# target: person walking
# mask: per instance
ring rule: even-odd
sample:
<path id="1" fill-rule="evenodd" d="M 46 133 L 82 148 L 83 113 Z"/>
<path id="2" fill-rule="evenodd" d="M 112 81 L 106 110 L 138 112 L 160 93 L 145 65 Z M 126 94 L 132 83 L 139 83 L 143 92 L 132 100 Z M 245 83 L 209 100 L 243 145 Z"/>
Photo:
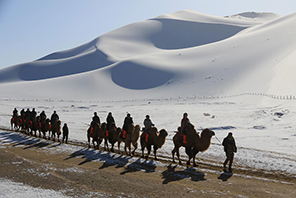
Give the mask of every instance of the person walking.
<path id="1" fill-rule="evenodd" d="M 223 162 L 224 171 L 227 172 L 227 168 L 226 167 L 229 161 L 229 167 L 228 172 L 232 173 L 232 165 L 234 157 L 234 153 L 238 152 L 237 151 L 237 149 L 234 137 L 233 136 L 232 132 L 229 132 L 227 136 L 228 137 L 225 137 L 222 143 L 223 147 L 224 145 L 224 150 L 226 154 L 226 159 L 224 163 Z"/>
<path id="2" fill-rule="evenodd" d="M 62 141 L 64 144 L 64 139 L 66 144 L 68 141 L 69 130 L 67 124 L 65 123 L 62 129 L 63 133 L 63 137 Z"/>

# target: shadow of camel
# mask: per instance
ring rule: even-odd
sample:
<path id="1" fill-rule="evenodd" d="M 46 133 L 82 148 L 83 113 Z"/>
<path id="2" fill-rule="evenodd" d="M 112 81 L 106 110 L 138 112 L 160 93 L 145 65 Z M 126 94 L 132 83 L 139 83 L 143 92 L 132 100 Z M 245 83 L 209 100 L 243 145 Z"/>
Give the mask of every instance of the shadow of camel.
<path id="1" fill-rule="evenodd" d="M 144 162 L 140 162 L 142 161 L 139 157 L 136 161 L 128 165 L 125 169 L 126 170 L 122 172 L 121 175 L 123 175 L 127 173 L 131 173 L 143 170 L 144 170 L 146 174 L 147 173 L 155 172 L 156 166 L 154 161 L 152 160 L 149 161 L 145 160 Z"/>
<path id="2" fill-rule="evenodd" d="M 167 166 L 167 170 L 165 170 L 162 174 L 164 179 L 163 184 L 168 184 L 169 182 L 178 181 L 187 178 L 191 178 L 192 181 L 203 181 L 207 180 L 203 177 L 205 176 L 204 173 L 202 173 L 195 170 L 197 169 L 187 167 L 186 169 L 181 171 L 177 171 L 175 170 L 178 165 L 172 166 L 172 164 L 171 164 Z"/>

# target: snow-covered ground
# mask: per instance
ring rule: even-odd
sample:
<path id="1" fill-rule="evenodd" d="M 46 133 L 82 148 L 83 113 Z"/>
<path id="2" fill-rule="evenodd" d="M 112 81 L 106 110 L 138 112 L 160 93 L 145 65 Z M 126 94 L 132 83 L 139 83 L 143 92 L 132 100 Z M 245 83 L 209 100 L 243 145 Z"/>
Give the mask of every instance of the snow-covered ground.
<path id="1" fill-rule="evenodd" d="M 197 155 L 203 158 L 214 159 L 215 163 L 221 164 L 225 158 L 223 148 L 220 143 L 229 131 L 233 132 L 239 150 L 235 156 L 235 164 L 243 166 L 269 170 L 281 171 L 285 171 L 289 173 L 296 174 L 296 159 L 295 150 L 296 134 L 295 130 L 296 126 L 293 121 L 295 116 L 295 100 L 278 100 L 266 98 L 270 105 L 268 106 L 262 106 L 262 104 L 254 104 L 254 101 L 264 96 L 250 96 L 243 95 L 230 97 L 201 99 L 193 98 L 177 98 L 123 101 L 103 101 L 99 102 L 81 101 L 26 101 L 0 100 L 1 110 L 0 121 L 5 127 L 9 127 L 11 114 L 7 113 L 12 111 L 14 107 L 19 109 L 24 108 L 31 108 L 35 107 L 39 114 L 43 109 L 49 117 L 55 109 L 63 122 L 68 124 L 70 131 L 70 139 L 83 142 L 87 142 L 86 131 L 91 120 L 94 112 L 97 112 L 102 122 L 106 120 L 108 112 L 112 112 L 117 125 L 121 127 L 127 112 L 131 113 L 135 123 L 142 126 L 146 115 L 149 114 L 152 120 L 159 130 L 163 128 L 167 130 L 169 134 L 165 144 L 158 152 L 170 157 L 173 146 L 172 138 L 178 126 L 184 112 L 188 112 L 190 121 L 195 125 L 198 131 L 200 131 L 205 128 L 210 128 L 215 131 L 217 138 L 212 137 L 212 144 L 208 150 Z M 282 113 L 283 115 L 279 117 L 277 113 Z M 181 151 L 185 157 L 184 150 Z"/>
<path id="2" fill-rule="evenodd" d="M 283 171 L 296 175 L 296 126 L 295 122 L 296 112 L 295 66 L 296 38 L 296 13 L 280 16 L 270 13 L 244 13 L 227 17 L 215 17 L 189 10 L 183 10 L 125 26 L 100 36 L 92 41 L 76 48 L 54 53 L 35 61 L 0 69 L 0 125 L 8 128 L 12 111 L 15 107 L 19 110 L 34 107 L 39 114 L 43 109 L 49 117 L 55 109 L 63 123 L 67 123 L 70 129 L 70 140 L 86 141 L 86 130 L 94 112 L 98 112 L 102 122 L 106 119 L 108 112 L 112 112 L 118 127 L 122 125 L 127 112 L 131 113 L 135 123 L 142 126 L 144 118 L 148 113 L 158 129 L 165 128 L 169 133 L 166 143 L 159 151 L 170 157 L 173 146 L 172 138 L 185 111 L 189 114 L 189 118 L 199 131 L 207 127 L 214 130 L 218 139 L 222 141 L 229 131 L 233 132 L 238 148 L 234 164 L 268 170 Z M 211 145 L 207 151 L 197 155 L 203 158 L 214 159 L 215 163 L 222 163 L 225 158 L 222 146 L 214 136 Z"/>
<path id="3" fill-rule="evenodd" d="M 1 190 L 0 193 L 0 197 L 11 198 L 19 197 L 28 198 L 39 198 L 37 197 L 51 198 L 58 197 L 65 198 L 68 196 L 64 196 L 62 193 L 51 190 L 47 190 L 39 188 L 35 188 L 28 186 L 24 185 L 21 183 L 17 183 L 9 180 L 5 180 L 0 178 L 0 186 Z"/>

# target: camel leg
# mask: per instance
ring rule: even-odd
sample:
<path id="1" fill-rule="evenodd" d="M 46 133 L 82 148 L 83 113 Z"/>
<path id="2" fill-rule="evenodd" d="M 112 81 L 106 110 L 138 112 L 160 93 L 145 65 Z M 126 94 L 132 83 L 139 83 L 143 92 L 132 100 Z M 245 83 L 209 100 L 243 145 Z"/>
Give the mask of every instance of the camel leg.
<path id="1" fill-rule="evenodd" d="M 147 150 L 147 154 L 145 158 L 147 159 L 145 160 L 147 160 L 150 154 L 151 150 L 151 145 L 148 145 L 146 146 L 148 151 Z"/>
<path id="2" fill-rule="evenodd" d="M 186 164 L 189 165 L 190 165 L 190 161 L 192 158 L 193 153 L 192 155 L 192 149 L 190 147 L 186 147 L 185 150 L 186 154 L 187 154 L 189 159 L 188 160 Z"/>
<path id="3" fill-rule="evenodd" d="M 157 160 L 156 152 L 157 152 L 158 147 L 154 145 L 154 152 L 155 160 Z"/>
<path id="4" fill-rule="evenodd" d="M 118 141 L 118 153 L 120 154 L 121 153 L 120 150 L 120 143 L 122 142 Z"/>
<path id="5" fill-rule="evenodd" d="M 114 152 L 114 142 L 113 144 L 112 142 L 110 151 L 113 152 Z"/>
<path id="6" fill-rule="evenodd" d="M 135 155 L 135 151 L 138 147 L 138 143 L 136 142 L 134 145 L 133 143 L 134 149 L 132 152 L 133 157 Z"/>
<path id="7" fill-rule="evenodd" d="M 108 151 L 109 151 L 108 145 L 107 138 L 104 138 L 104 149 Z"/>
<path id="8" fill-rule="evenodd" d="M 90 148 L 90 137 L 87 137 L 88 144 L 88 148 Z"/>
<path id="9" fill-rule="evenodd" d="M 180 159 L 179 148 L 181 146 L 176 146 L 176 144 L 172 152 L 173 161 L 175 164 L 174 155 L 176 153 L 180 166 L 182 163 Z"/>
<path id="10" fill-rule="evenodd" d="M 92 141 L 94 149 L 96 149 L 95 144 L 95 140 L 93 138 Z"/>
<path id="11" fill-rule="evenodd" d="M 196 167 L 198 166 L 195 162 L 196 155 L 199 151 L 197 149 L 193 148 L 193 166 Z"/>
<path id="12" fill-rule="evenodd" d="M 55 132 L 52 133 L 52 138 L 55 143 Z"/>
<path id="13" fill-rule="evenodd" d="M 174 149 L 172 151 L 172 155 L 173 163 L 175 163 L 175 161 L 174 156 L 176 151 L 176 147 L 174 147 Z"/>
<path id="14" fill-rule="evenodd" d="M 128 155 L 131 156 L 131 144 L 129 144 L 127 148 L 128 148 Z"/>
<path id="15" fill-rule="evenodd" d="M 178 158 L 180 166 L 182 163 L 180 159 L 179 147 L 176 151 L 176 154 Z"/>
<path id="16" fill-rule="evenodd" d="M 129 145 L 125 144 L 125 149 L 126 155 L 131 156 L 131 144 L 127 144 Z M 129 150 L 129 152 L 127 152 L 127 147 Z"/>
<path id="17" fill-rule="evenodd" d="M 142 156 L 140 157 L 144 158 L 144 153 L 145 145 L 141 140 L 141 144 Z"/>
<path id="18" fill-rule="evenodd" d="M 124 147 L 124 149 L 126 153 L 126 155 L 128 155 L 127 148 L 126 144 Z"/>

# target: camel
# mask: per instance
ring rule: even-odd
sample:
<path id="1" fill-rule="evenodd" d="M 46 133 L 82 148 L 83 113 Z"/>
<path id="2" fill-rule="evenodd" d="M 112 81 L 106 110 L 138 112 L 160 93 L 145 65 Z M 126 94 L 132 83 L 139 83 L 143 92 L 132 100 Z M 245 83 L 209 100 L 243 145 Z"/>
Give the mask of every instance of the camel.
<path id="1" fill-rule="evenodd" d="M 118 141 L 118 137 L 121 131 L 121 128 L 120 127 L 116 128 L 115 124 L 113 122 L 109 127 L 108 134 L 107 138 L 109 143 L 111 144 L 111 148 L 110 151 L 113 152 L 114 152 L 114 144 Z"/>
<path id="2" fill-rule="evenodd" d="M 48 118 L 39 122 L 39 137 L 41 137 L 41 133 L 43 134 L 43 138 L 46 139 L 46 132 L 49 131 L 50 125 L 50 119 Z"/>
<path id="3" fill-rule="evenodd" d="M 19 124 L 21 131 L 24 130 L 25 130 L 25 119 L 21 116 L 19 120 Z"/>
<path id="4" fill-rule="evenodd" d="M 22 120 L 22 130 L 23 130 L 26 135 L 28 131 L 29 133 L 29 124 L 30 120 L 27 118 L 23 119 Z"/>
<path id="5" fill-rule="evenodd" d="M 56 120 L 53 124 L 52 122 L 51 125 L 52 137 L 53 141 L 55 141 L 55 137 L 57 133 L 58 140 L 59 142 L 59 137 L 61 134 L 61 122 L 60 120 Z"/>
<path id="6" fill-rule="evenodd" d="M 100 128 L 98 132 L 98 137 L 99 141 L 98 148 L 100 144 L 104 139 L 104 150 L 108 150 L 108 146 L 107 139 L 108 138 L 106 132 L 107 125 L 104 121 L 104 123 L 102 123 Z"/>
<path id="7" fill-rule="evenodd" d="M 174 145 L 174 149 L 172 150 L 172 154 L 173 162 L 175 162 L 174 155 L 176 152 L 179 162 L 179 164 L 182 164 L 180 159 L 179 152 L 179 147 L 184 146 L 186 150 L 186 154 L 188 155 L 189 159 L 187 162 L 187 165 L 190 165 L 190 161 L 193 157 L 193 167 L 198 166 L 195 162 L 195 158 L 196 154 L 200 151 L 202 152 L 207 150 L 209 148 L 211 140 L 211 137 L 215 135 L 215 133 L 209 129 L 207 128 L 202 131 L 201 136 L 197 133 L 192 124 L 187 125 L 187 143 L 183 143 L 182 138 L 183 140 L 181 133 L 180 135 L 180 131 L 174 135 L 173 139 Z"/>
<path id="8" fill-rule="evenodd" d="M 11 120 L 11 130 L 13 130 L 13 129 L 17 131 L 19 130 L 20 126 L 20 116 L 15 116 L 17 117 L 12 117 Z"/>
<path id="9" fill-rule="evenodd" d="M 140 134 L 140 129 L 141 129 L 140 125 L 138 125 L 134 126 L 133 124 L 129 124 L 127 128 L 127 131 L 126 136 L 124 139 L 122 136 L 123 131 L 119 134 L 118 139 L 118 150 L 120 154 L 120 144 L 121 142 L 125 142 L 124 151 L 125 149 L 126 154 L 130 156 L 135 154 L 135 150 L 136 150 L 138 146 L 138 142 L 137 142 L 139 138 Z M 131 153 L 131 144 L 133 145 L 134 149 Z M 129 150 L 129 152 L 127 152 L 127 147 Z"/>
<path id="10" fill-rule="evenodd" d="M 38 128 L 38 121 L 36 121 L 40 118 L 35 118 L 37 117 L 31 119 L 33 120 L 30 120 L 29 125 L 29 127 L 30 131 L 31 129 L 30 134 L 35 136 L 36 137 L 37 137 L 37 133 L 36 135 Z M 34 131 L 34 135 L 33 133 Z"/>
<path id="11" fill-rule="evenodd" d="M 90 143 L 90 139 L 92 138 L 93 147 L 95 148 L 99 148 L 99 144 L 102 142 L 99 142 L 99 131 L 101 130 L 101 126 L 99 124 L 95 123 L 93 125 L 93 122 L 89 128 L 88 128 L 87 132 L 87 136 L 88 140 L 89 148 L 91 148 Z M 95 142 L 97 142 L 97 146 L 96 147 Z"/>
<path id="12" fill-rule="evenodd" d="M 156 127 L 152 127 L 149 131 L 148 142 L 145 141 L 146 135 L 146 133 L 144 132 L 141 135 L 140 141 L 141 145 L 142 153 L 142 158 L 144 158 L 144 149 L 147 148 L 148 151 L 146 156 L 145 158 L 148 159 L 148 157 L 151 151 L 151 146 L 153 145 L 154 150 L 154 154 L 155 160 L 157 160 L 156 153 L 157 149 L 163 147 L 161 146 L 165 143 L 166 137 L 168 134 L 165 129 L 160 130 L 159 134 Z M 145 128 L 142 130 L 145 131 Z"/>

